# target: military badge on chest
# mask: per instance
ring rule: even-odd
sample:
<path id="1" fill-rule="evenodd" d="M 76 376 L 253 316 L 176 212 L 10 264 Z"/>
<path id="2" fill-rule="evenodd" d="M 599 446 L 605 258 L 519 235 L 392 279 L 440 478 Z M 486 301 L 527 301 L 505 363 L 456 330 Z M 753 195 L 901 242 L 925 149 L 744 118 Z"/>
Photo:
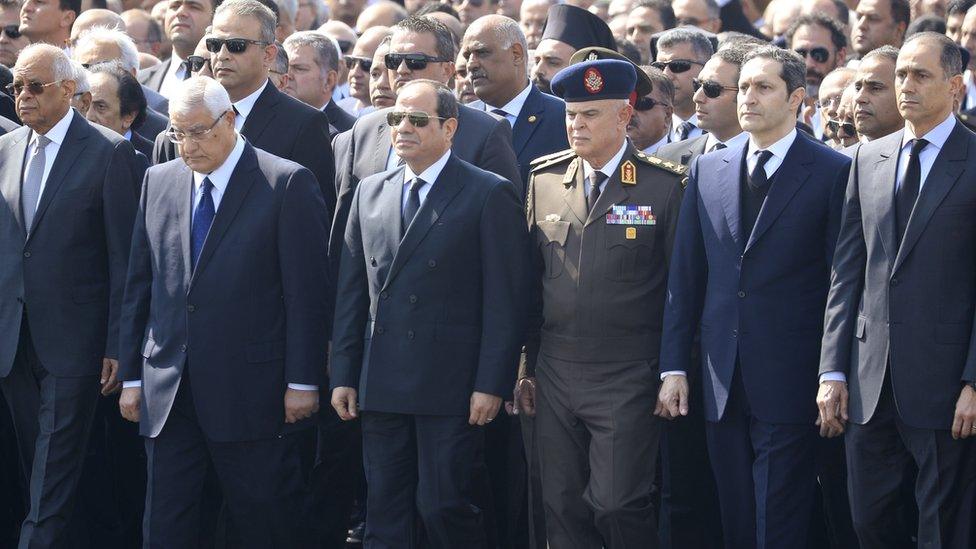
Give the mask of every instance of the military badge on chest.
<path id="1" fill-rule="evenodd" d="M 656 225 L 656 218 L 653 213 L 652 206 L 632 205 L 614 205 L 611 209 L 610 213 L 606 214 L 606 225 L 628 225 L 625 229 L 625 239 L 630 240 L 637 239 L 638 231 L 638 226 L 651 226 Z"/>

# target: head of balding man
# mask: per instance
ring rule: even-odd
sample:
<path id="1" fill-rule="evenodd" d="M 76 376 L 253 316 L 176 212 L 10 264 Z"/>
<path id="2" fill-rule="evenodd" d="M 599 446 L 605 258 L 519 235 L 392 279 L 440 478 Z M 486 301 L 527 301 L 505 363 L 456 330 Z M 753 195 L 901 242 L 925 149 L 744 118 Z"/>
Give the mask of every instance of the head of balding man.
<path id="1" fill-rule="evenodd" d="M 477 96 L 491 106 L 500 107 L 506 104 L 522 91 L 528 83 L 526 58 L 527 52 L 526 42 L 518 24 L 510 18 L 499 15 L 489 15 L 478 19 L 467 29 L 461 44 L 461 53 L 466 59 L 466 66 L 469 79 Z"/>
<path id="2" fill-rule="evenodd" d="M 71 62 L 61 49 L 47 44 L 36 44 L 26 47 L 19 57 L 13 71 L 14 75 L 13 86 L 17 112 L 23 123 L 37 133 L 45 134 L 67 114 L 76 86 Z"/>
<path id="3" fill-rule="evenodd" d="M 84 32 L 96 27 L 109 28 L 126 32 L 126 26 L 121 16 L 107 9 L 90 9 L 81 13 L 77 18 L 71 28 L 70 39 L 72 45 L 76 44 L 78 39 Z"/>

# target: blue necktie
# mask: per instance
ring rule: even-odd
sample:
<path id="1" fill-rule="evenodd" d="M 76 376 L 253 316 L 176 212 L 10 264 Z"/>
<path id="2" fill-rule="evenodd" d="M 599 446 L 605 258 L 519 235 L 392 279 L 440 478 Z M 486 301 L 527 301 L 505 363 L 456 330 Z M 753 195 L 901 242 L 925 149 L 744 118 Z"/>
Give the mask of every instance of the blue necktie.
<path id="1" fill-rule="evenodd" d="M 198 260 L 215 215 L 215 208 L 211 193 L 213 185 L 209 178 L 205 178 L 202 183 L 201 196 L 199 201 L 193 213 L 191 231 L 191 266 L 195 269 Z"/>

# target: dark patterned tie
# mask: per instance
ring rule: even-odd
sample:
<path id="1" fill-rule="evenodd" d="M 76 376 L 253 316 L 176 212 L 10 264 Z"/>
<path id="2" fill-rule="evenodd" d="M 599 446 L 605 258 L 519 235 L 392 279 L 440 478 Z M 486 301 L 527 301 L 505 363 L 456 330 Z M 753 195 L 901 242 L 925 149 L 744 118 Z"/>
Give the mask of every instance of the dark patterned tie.
<path id="1" fill-rule="evenodd" d="M 601 184 L 607 179 L 606 175 L 599 171 L 594 171 L 589 177 L 590 187 L 587 198 L 587 202 L 588 212 L 594 209 L 601 193 Z"/>
<path id="2" fill-rule="evenodd" d="M 687 139 L 690 133 L 695 127 L 691 122 L 684 121 L 680 124 L 678 130 L 677 135 L 679 141 Z"/>
<path id="3" fill-rule="evenodd" d="M 723 143 L 719 142 L 712 146 L 712 147 L 709 152 L 713 152 L 719 150 L 725 149 L 728 147 Z"/>
<path id="4" fill-rule="evenodd" d="M 921 169 L 919 157 L 921 152 L 929 143 L 924 139 L 914 139 L 912 144 L 908 166 L 902 183 L 896 194 L 896 209 L 897 237 L 900 245 L 919 194 L 921 181 Z"/>
<path id="5" fill-rule="evenodd" d="M 502 109 L 492 109 L 491 112 L 503 118 L 504 119 L 508 122 L 507 113 Z"/>
<path id="6" fill-rule="evenodd" d="M 768 184 L 768 178 L 765 169 L 765 165 L 773 155 L 769 150 L 758 151 L 759 158 L 755 167 L 752 171 L 749 178 L 749 185 L 754 189 L 764 189 Z"/>
<path id="7" fill-rule="evenodd" d="M 193 213 L 191 231 L 191 265 L 194 270 L 215 216 L 215 207 L 211 193 L 213 185 L 209 178 L 205 178 L 202 183 L 201 190 L 201 197 Z"/>
<path id="8" fill-rule="evenodd" d="M 427 183 L 423 179 L 415 178 L 410 185 L 408 199 L 406 205 L 403 210 L 402 219 L 402 232 L 405 233 L 413 220 L 416 216 L 420 208 L 420 202 L 419 191 Z"/>

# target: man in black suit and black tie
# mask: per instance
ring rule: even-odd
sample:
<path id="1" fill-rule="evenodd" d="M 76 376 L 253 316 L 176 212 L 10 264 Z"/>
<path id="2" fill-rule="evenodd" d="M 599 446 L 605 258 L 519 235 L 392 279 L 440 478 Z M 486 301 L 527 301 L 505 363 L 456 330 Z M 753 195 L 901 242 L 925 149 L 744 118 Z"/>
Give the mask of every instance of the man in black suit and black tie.
<path id="1" fill-rule="evenodd" d="M 0 385 L 10 408 L 17 436 L 24 476 L 28 483 L 30 508 L 21 530 L 20 547 L 55 547 L 65 543 L 65 528 L 70 518 L 101 381 L 103 395 L 117 390 L 119 316 L 132 226 L 138 199 L 138 177 L 142 174 L 131 145 L 120 136 L 89 122 L 69 107 L 75 88 L 72 64 L 59 47 L 40 44 L 27 47 L 18 58 L 13 86 L 19 114 L 26 126 L 0 137 L 0 192 L 6 205 L 0 212 L 0 300 Z"/>
<path id="2" fill-rule="evenodd" d="M 210 54 L 214 77 L 227 91 L 233 103 L 236 128 L 253 146 L 280 157 L 296 162 L 309 169 L 318 181 L 330 215 L 334 212 L 336 194 L 334 185 L 335 163 L 333 158 L 327 115 L 281 92 L 268 80 L 269 70 L 274 63 L 277 53 L 275 42 L 276 19 L 272 11 L 256 0 L 231 0 L 221 4 L 214 15 L 213 28 L 205 40 Z M 155 142 L 155 163 L 162 163 L 177 157 L 175 145 L 162 133 Z"/>
<path id="3" fill-rule="evenodd" d="M 92 96 L 92 102 L 86 114 L 87 119 L 114 131 L 129 140 L 137 151 L 143 154 L 147 160 L 152 156 L 152 142 L 131 129 L 143 123 L 146 115 L 147 105 L 145 97 L 140 86 L 135 78 L 115 63 L 104 63 L 90 67 L 88 78 Z"/>
<path id="4" fill-rule="evenodd" d="M 972 523 L 975 471 L 972 437 L 976 434 L 976 337 L 973 332 L 976 298 L 976 177 L 971 164 L 976 155 L 976 136 L 953 117 L 953 103 L 962 87 L 962 64 L 958 47 L 943 34 L 927 32 L 911 35 L 899 52 L 895 72 L 896 95 L 905 130 L 862 144 L 855 155 L 847 190 L 841 231 L 834 258 L 821 355 L 818 403 L 822 436 L 846 435 L 849 490 L 854 524 L 861 546 L 866 549 L 896 547 L 909 537 L 911 526 L 899 519 L 900 485 L 915 476 L 915 497 L 919 514 L 917 536 L 919 547 L 974 547 Z"/>
<path id="5" fill-rule="evenodd" d="M 244 547 L 304 547 L 300 533 L 304 488 L 296 432 L 318 408 L 318 388 L 324 381 L 331 292 L 327 268 L 328 215 L 317 183 L 309 170 L 250 146 L 235 129 L 232 105 L 226 92 L 213 79 L 198 77 L 187 81 L 171 98 L 171 137 L 180 144 L 181 159 L 151 168 L 144 181 L 133 237 L 120 336 L 123 392 L 119 405 L 124 418 L 139 422 L 149 459 L 147 498 L 143 534 L 146 547 L 197 547 L 201 529 L 201 491 L 209 466 L 215 470 L 231 520 Z"/>
<path id="6" fill-rule="evenodd" d="M 336 133 L 340 133 L 350 129 L 357 118 L 337 105 L 333 99 L 333 92 L 337 84 L 340 59 L 340 54 L 331 38 L 317 31 L 301 31 L 291 35 L 284 41 L 283 46 L 288 55 L 288 94 L 313 107 L 325 112 Z"/>
<path id="7" fill-rule="evenodd" d="M 362 416 L 364 463 L 369 489 L 364 547 L 415 547 L 418 514 L 432 548 L 487 548 L 482 516 L 472 490 L 484 439 L 482 427 L 497 417 L 503 398 L 510 394 L 524 334 L 527 296 L 527 233 L 521 201 L 510 182 L 459 159 L 450 148 L 457 128 L 458 105 L 452 91 L 439 82 L 420 80 L 402 86 L 395 107 L 387 112 L 396 153 L 406 164 L 362 180 L 355 193 L 344 238 L 331 366 L 332 405 L 344 421 Z"/>

